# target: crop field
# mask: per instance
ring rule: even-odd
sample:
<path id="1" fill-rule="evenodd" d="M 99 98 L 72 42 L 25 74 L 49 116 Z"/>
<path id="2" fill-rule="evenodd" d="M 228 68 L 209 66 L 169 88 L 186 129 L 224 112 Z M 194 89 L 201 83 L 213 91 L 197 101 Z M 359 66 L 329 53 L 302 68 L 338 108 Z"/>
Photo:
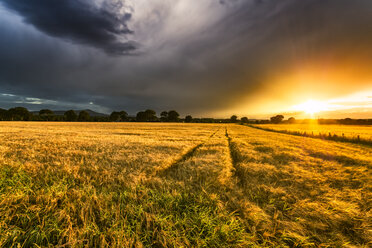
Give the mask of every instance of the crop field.
<path id="1" fill-rule="evenodd" d="M 352 125 L 329 125 L 307 124 L 265 124 L 263 125 L 255 125 L 258 127 L 287 132 L 292 132 L 305 133 L 309 135 L 320 136 L 330 136 L 336 135 L 339 137 L 344 137 L 345 139 L 349 139 L 353 140 L 358 139 L 366 141 L 370 141 L 372 143 L 372 126 Z"/>
<path id="2" fill-rule="evenodd" d="M 0 122 L 0 247 L 366 247 L 372 246 L 372 148 L 365 145 L 324 140 L 265 131 L 245 126 L 230 124 L 99 123 Z M 368 131 L 349 128 L 350 135 L 370 135 Z"/>

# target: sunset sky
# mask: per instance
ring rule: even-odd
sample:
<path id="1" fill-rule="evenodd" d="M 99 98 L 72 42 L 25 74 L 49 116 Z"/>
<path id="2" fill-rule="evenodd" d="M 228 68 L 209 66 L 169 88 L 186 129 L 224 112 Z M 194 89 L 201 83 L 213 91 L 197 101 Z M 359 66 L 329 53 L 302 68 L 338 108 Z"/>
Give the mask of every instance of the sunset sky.
<path id="1" fill-rule="evenodd" d="M 254 118 L 265 118 L 279 113 L 300 118 L 372 118 L 372 0 L 143 0 L 0 0 L 0 108 L 23 106 L 31 110 L 49 108 L 54 110 L 89 109 L 105 113 L 115 110 L 125 110 L 131 114 L 150 108 L 158 111 L 175 109 L 183 115 L 218 117 L 228 117 L 232 114 Z"/>

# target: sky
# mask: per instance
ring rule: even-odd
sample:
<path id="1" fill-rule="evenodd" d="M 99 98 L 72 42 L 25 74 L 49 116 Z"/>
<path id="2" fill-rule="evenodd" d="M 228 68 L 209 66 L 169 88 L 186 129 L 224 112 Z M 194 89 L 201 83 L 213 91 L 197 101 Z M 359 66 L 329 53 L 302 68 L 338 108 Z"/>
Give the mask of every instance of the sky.
<path id="1" fill-rule="evenodd" d="M 158 112 L 175 109 L 183 116 L 188 115 L 207 117 L 228 117 L 234 114 L 251 118 L 267 118 L 274 114 L 304 118 L 315 115 L 324 118 L 372 118 L 372 0 L 151 0 L 0 0 L 0 108 L 23 106 L 31 110 L 46 108 L 55 110 L 78 109 L 91 109 L 103 113 L 124 110 L 131 114 L 147 109 L 153 109 Z"/>

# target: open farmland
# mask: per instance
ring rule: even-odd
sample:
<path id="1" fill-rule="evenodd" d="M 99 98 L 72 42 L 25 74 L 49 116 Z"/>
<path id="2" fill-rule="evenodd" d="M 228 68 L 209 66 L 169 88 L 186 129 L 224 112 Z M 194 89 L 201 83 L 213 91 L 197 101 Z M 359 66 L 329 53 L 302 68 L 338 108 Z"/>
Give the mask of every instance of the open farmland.
<path id="1" fill-rule="evenodd" d="M 372 149 L 368 146 L 317 139 L 270 132 L 232 124 L 176 124 L 152 123 L 148 124 L 110 123 L 64 123 L 0 122 L 0 247 L 95 247 L 289 247 L 369 247 L 372 243 L 372 174 Z"/>
<path id="2" fill-rule="evenodd" d="M 365 141 L 372 144 L 372 126 L 352 125 L 320 125 L 316 123 L 310 123 L 308 124 L 273 124 L 255 125 L 256 127 L 273 130 L 291 133 L 310 135 L 317 137 L 327 137 L 336 135 L 338 137 L 342 139 L 349 140 L 358 140 Z"/>

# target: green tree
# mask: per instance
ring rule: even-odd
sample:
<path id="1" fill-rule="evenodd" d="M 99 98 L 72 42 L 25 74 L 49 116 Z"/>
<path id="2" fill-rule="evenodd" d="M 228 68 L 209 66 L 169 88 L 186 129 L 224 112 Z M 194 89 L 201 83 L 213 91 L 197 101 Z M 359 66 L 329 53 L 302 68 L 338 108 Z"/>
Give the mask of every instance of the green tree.
<path id="1" fill-rule="evenodd" d="M 116 121 L 114 122 L 120 121 L 124 121 L 128 120 L 128 116 L 127 112 L 124 111 L 116 112 L 115 111 L 111 113 L 110 118 L 109 116 L 110 121 Z"/>
<path id="2" fill-rule="evenodd" d="M 191 115 L 187 115 L 185 118 L 185 122 L 187 123 L 191 123 L 193 119 Z"/>
<path id="3" fill-rule="evenodd" d="M 119 112 L 115 112 L 115 111 L 111 113 L 109 119 L 111 120 L 109 121 L 116 122 L 120 120 L 120 114 Z"/>
<path id="4" fill-rule="evenodd" d="M 230 120 L 232 123 L 236 123 L 238 118 L 236 115 L 232 115 L 230 118 Z"/>
<path id="5" fill-rule="evenodd" d="M 128 113 L 125 111 L 121 111 L 119 112 L 120 116 L 120 121 L 127 121 L 128 119 Z"/>
<path id="6" fill-rule="evenodd" d="M 146 117 L 145 116 L 146 120 L 147 121 L 151 121 L 149 122 L 155 121 L 157 120 L 156 113 L 154 110 L 148 109 L 144 112 Z"/>
<path id="7" fill-rule="evenodd" d="M 180 117 L 179 113 L 174 110 L 172 110 L 168 112 L 168 120 L 172 122 L 178 122 L 179 120 L 179 115 Z"/>
<path id="8" fill-rule="evenodd" d="M 64 114 L 64 116 L 66 121 L 76 121 L 78 117 L 75 111 L 73 110 L 68 110 L 70 111 L 66 111 Z"/>
<path id="9" fill-rule="evenodd" d="M 247 117 L 242 117 L 241 120 L 242 123 L 248 123 L 249 121 Z"/>
<path id="10" fill-rule="evenodd" d="M 90 116 L 88 112 L 84 110 L 82 112 L 81 110 L 78 116 L 78 121 L 83 122 L 89 121 L 90 120 Z"/>
<path id="11" fill-rule="evenodd" d="M 0 121 L 4 121 L 7 120 L 8 111 L 4 109 L 0 108 Z"/>
<path id="12" fill-rule="evenodd" d="M 282 115 L 277 115 L 275 116 L 270 118 L 271 123 L 278 124 L 282 122 L 284 118 L 284 116 Z"/>
<path id="13" fill-rule="evenodd" d="M 50 121 L 54 120 L 54 112 L 51 110 L 47 109 L 43 109 L 39 111 L 39 115 L 42 119 L 43 120 Z"/>
<path id="14" fill-rule="evenodd" d="M 22 107 L 16 107 L 8 110 L 8 115 L 10 119 L 10 120 L 19 121 L 26 121 L 30 120 L 31 114 L 26 108 Z"/>
<path id="15" fill-rule="evenodd" d="M 137 113 L 136 117 L 136 121 L 141 122 L 145 122 L 147 121 L 146 114 L 145 112 L 141 111 Z"/>
<path id="16" fill-rule="evenodd" d="M 39 111 L 39 115 L 54 115 L 54 112 L 51 110 L 47 109 L 43 109 Z"/>
<path id="17" fill-rule="evenodd" d="M 161 121 L 165 122 L 168 121 L 168 112 L 167 111 L 163 111 L 162 113 L 161 111 L 160 117 Z"/>

